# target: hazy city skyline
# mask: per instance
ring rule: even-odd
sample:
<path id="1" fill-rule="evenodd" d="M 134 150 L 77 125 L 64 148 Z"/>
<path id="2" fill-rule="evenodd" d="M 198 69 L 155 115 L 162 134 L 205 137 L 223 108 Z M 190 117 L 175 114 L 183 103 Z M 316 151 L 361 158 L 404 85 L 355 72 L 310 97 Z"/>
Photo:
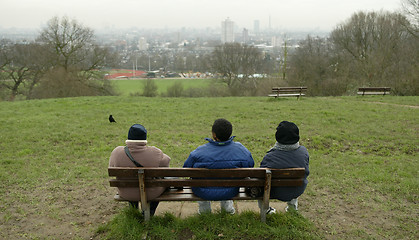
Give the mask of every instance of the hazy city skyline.
<path id="1" fill-rule="evenodd" d="M 132 27 L 143 28 L 219 28 L 221 22 L 228 18 L 241 28 L 253 29 L 254 20 L 259 20 L 261 30 L 269 27 L 282 29 L 331 31 L 336 25 L 348 19 L 354 13 L 360 11 L 378 11 L 382 10 L 393 11 L 399 10 L 401 6 L 401 0 L 354 0 L 350 1 L 322 0 L 313 1 L 305 0 L 289 1 L 279 0 L 189 0 L 156 0 L 152 1 L 132 0 L 91 0 L 87 1 L 75 0 L 0 0 L 2 12 L 0 16 L 0 28 L 22 28 L 37 29 L 42 27 L 50 19 L 55 16 L 61 17 L 66 16 L 94 29 L 111 28 L 128 28 Z"/>

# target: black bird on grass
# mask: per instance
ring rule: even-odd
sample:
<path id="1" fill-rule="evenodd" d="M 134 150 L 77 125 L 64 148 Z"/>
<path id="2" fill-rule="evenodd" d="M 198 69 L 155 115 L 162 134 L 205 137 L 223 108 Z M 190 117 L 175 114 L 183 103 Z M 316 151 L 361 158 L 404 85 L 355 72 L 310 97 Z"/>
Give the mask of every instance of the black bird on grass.
<path id="1" fill-rule="evenodd" d="M 116 122 L 112 115 L 110 115 L 109 118 L 110 123 L 115 122 L 116 124 Z"/>

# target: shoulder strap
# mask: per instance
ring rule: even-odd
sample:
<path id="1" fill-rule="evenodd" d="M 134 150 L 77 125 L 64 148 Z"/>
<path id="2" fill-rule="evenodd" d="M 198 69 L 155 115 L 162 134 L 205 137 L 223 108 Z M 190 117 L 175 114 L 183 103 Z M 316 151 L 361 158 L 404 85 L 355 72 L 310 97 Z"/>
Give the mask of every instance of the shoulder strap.
<path id="1" fill-rule="evenodd" d="M 141 164 L 135 161 L 129 151 L 128 147 L 126 145 L 124 149 L 126 154 L 133 163 L 138 167 L 143 167 Z"/>

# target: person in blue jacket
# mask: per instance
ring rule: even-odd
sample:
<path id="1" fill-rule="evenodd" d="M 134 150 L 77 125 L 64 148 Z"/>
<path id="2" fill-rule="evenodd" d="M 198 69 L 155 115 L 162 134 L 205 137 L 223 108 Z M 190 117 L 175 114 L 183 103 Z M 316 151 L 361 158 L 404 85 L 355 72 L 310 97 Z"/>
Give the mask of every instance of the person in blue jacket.
<path id="1" fill-rule="evenodd" d="M 249 150 L 240 143 L 233 141 L 234 136 L 231 136 L 233 127 L 229 121 L 225 119 L 216 119 L 212 126 L 212 139 L 206 138 L 208 142 L 191 152 L 184 164 L 183 167 L 196 168 L 220 169 L 237 168 L 252 168 L 254 165 L 254 160 Z M 235 209 L 233 205 L 233 201 L 229 200 L 238 194 L 240 188 L 236 187 L 193 187 L 192 190 L 198 197 L 208 200 L 215 201 L 221 201 L 221 208 L 227 212 L 233 214 L 235 213 Z M 211 201 L 199 201 L 198 213 L 211 212 Z"/>
<path id="2" fill-rule="evenodd" d="M 309 154 L 306 148 L 299 144 L 299 129 L 296 124 L 286 121 L 282 121 L 278 126 L 275 133 L 276 143 L 267 153 L 264 157 L 260 165 L 261 168 L 273 168 L 277 169 L 290 168 L 305 168 L 305 173 L 303 185 L 296 187 L 271 187 L 270 199 L 276 199 L 287 202 L 287 208 L 285 209 L 292 208 L 298 211 L 298 198 L 305 190 L 308 183 L 307 177 L 309 174 Z M 269 207 L 266 213 L 272 213 L 276 212 L 275 208 Z M 261 206 L 261 202 L 259 202 L 259 206 Z"/>

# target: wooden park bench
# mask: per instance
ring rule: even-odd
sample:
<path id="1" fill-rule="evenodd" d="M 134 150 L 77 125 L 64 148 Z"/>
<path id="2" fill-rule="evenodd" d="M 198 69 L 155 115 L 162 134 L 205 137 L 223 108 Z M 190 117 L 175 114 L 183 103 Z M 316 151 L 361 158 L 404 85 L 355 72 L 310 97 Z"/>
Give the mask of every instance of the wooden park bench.
<path id="1" fill-rule="evenodd" d="M 305 92 L 307 91 L 307 87 L 273 87 L 272 90 L 272 94 L 269 94 L 268 96 L 277 98 L 278 97 L 295 97 L 299 98 L 301 96 L 305 96 Z"/>
<path id="2" fill-rule="evenodd" d="M 365 95 L 386 95 L 390 94 L 391 87 L 359 87 L 358 90 L 357 94 L 360 95 L 364 96 Z"/>
<path id="3" fill-rule="evenodd" d="M 262 222 L 266 222 L 266 212 L 269 205 L 270 193 L 271 187 L 284 186 L 302 186 L 306 169 L 302 168 L 279 169 L 257 168 L 214 169 L 194 168 L 159 168 L 117 167 L 109 167 L 108 171 L 110 178 L 110 186 L 119 188 L 128 187 L 138 187 L 141 199 L 147 199 L 145 188 L 152 187 L 165 187 L 168 189 L 153 201 L 204 201 L 192 193 L 191 187 L 240 187 L 239 194 L 231 200 L 254 200 L 259 199 L 264 201 L 260 213 Z M 141 210 L 144 211 L 144 218 L 146 221 L 150 219 L 150 204 L 146 201 L 140 201 Z M 261 189 L 261 196 L 254 196 L 244 189 L 254 187 Z M 113 198 L 118 201 L 128 201 L 123 199 L 118 194 Z"/>

